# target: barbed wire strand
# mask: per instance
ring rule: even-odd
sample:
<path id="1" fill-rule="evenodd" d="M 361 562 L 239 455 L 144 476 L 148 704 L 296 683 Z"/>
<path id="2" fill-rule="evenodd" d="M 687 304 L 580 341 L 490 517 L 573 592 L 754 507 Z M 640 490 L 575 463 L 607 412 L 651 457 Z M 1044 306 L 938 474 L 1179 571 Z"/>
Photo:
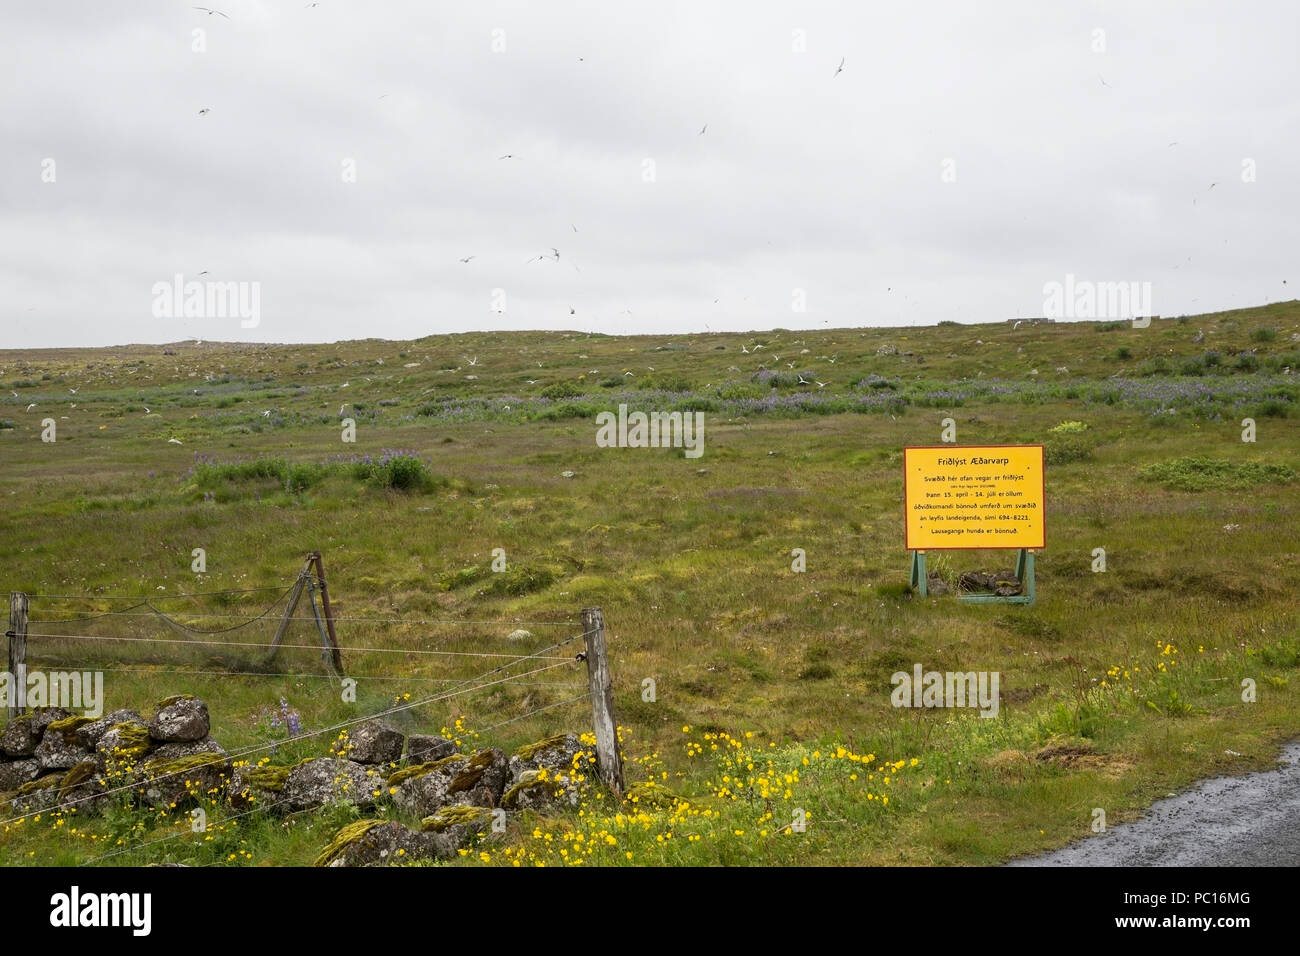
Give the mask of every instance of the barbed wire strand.
<path id="1" fill-rule="evenodd" d="M 226 670 L 214 671 L 179 669 L 123 668 L 102 667 L 92 664 L 82 664 L 78 669 L 87 669 L 107 673 L 134 673 L 150 675 L 213 676 L 225 678 L 248 677 L 304 678 L 323 679 L 336 681 L 340 679 L 337 675 L 320 673 L 276 672 L 251 672 Z M 376 675 L 354 676 L 359 681 L 415 681 L 456 684 L 457 680 L 453 678 L 435 678 L 415 675 L 395 676 L 384 676 Z M 575 687 L 579 684 L 546 682 L 544 683 L 531 683 L 526 686 Z"/>
<path id="2" fill-rule="evenodd" d="M 188 592 L 169 595 L 60 595 L 23 592 L 30 598 L 65 600 L 126 600 L 143 601 L 151 597 L 166 599 L 178 599 L 192 597 L 257 592 L 292 588 L 293 584 L 237 589 L 225 589 L 212 591 Z M 11 594 L 21 590 L 9 588 Z"/>
<path id="3" fill-rule="evenodd" d="M 321 651 L 321 644 L 283 644 L 276 645 L 248 642 L 168 639 L 163 638 L 123 637 L 119 636 L 28 633 L 26 638 L 105 641 L 159 643 L 169 644 L 226 646 L 250 649 L 303 649 Z M 421 649 L 381 648 L 362 648 L 349 646 L 340 649 L 349 653 L 389 653 L 504 658 L 527 659 L 533 655 L 523 657 L 502 653 L 444 651 Z"/>

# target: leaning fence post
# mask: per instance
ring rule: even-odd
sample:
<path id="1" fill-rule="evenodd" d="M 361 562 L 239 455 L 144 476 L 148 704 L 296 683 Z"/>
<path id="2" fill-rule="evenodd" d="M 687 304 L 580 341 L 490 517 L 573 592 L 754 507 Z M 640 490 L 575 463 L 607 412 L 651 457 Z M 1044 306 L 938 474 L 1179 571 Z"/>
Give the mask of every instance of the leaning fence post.
<path id="1" fill-rule="evenodd" d="M 329 661 L 339 676 L 343 676 L 343 664 L 335 630 L 333 613 L 331 607 L 321 552 L 315 551 L 309 558 L 315 564 L 321 597 L 322 609 L 324 614 L 329 648 Z"/>
<path id="2" fill-rule="evenodd" d="M 10 721 L 26 710 L 27 668 L 25 659 L 29 604 L 27 594 L 23 592 L 11 592 L 8 638 L 8 672 L 11 676 L 13 692 L 9 703 L 8 714 Z"/>
<path id="3" fill-rule="evenodd" d="M 598 766 L 601 779 L 613 793 L 616 799 L 621 800 L 624 787 L 623 768 L 613 709 L 612 681 L 607 659 L 602 609 L 598 607 L 582 609 L 581 618 L 584 634 Z"/>

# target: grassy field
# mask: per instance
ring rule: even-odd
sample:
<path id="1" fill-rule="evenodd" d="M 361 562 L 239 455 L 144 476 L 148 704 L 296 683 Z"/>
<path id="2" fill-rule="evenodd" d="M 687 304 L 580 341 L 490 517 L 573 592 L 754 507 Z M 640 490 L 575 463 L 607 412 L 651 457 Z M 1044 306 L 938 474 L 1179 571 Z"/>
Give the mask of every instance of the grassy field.
<path id="1" fill-rule="evenodd" d="M 332 733 L 289 742 L 273 717 L 283 698 L 310 732 L 396 702 L 420 701 L 501 663 L 577 635 L 581 607 L 603 607 L 630 783 L 654 780 L 679 800 L 641 790 L 636 806 L 589 805 L 553 820 L 519 817 L 462 863 L 730 863 L 984 864 L 1060 845 L 1086 835 L 1098 806 L 1112 825 L 1197 777 L 1266 767 L 1300 724 L 1300 634 L 1295 595 L 1300 583 L 1300 303 L 1151 323 L 1010 324 L 654 337 L 511 332 L 313 345 L 192 344 L 0 353 L 0 587 L 34 593 L 31 632 L 32 660 L 105 671 L 106 707 L 148 710 L 156 698 L 189 691 L 206 699 L 223 746 L 276 746 L 277 761 L 326 753 Z M 902 539 L 901 448 L 939 442 L 942 419 L 955 419 L 958 444 L 1042 442 L 1047 446 L 1048 546 L 1037 561 L 1037 606 L 975 606 L 910 594 Z M 11 864 L 184 861 L 253 865 L 308 864 L 355 809 L 289 817 L 253 814 L 226 822 L 213 841 L 191 837 L 187 818 L 148 818 L 125 807 L 89 820 L 56 816 L 0 823 L 0 859 Z M 408 732 L 462 726 L 465 740 L 510 747 L 560 731 L 588 731 L 583 665 L 560 661 L 544 672 L 404 711 L 393 719 Z M 181 594 L 290 585 L 308 551 L 322 551 L 356 703 L 345 703 L 313 650 L 314 624 L 298 619 L 272 672 L 242 643 L 267 643 L 278 619 L 275 590 L 185 598 Z M 594 416 L 623 402 L 635 409 L 704 411 L 704 452 L 596 447 Z M 924 668 L 1001 673 L 1000 714 L 891 707 L 891 673 Z M 1009 566 L 1006 552 L 953 552 L 930 557 L 942 575 Z M 244 626 L 202 645 L 152 612 L 118 596 L 135 595 L 196 630 Z M 790 832 L 795 807 L 808 814 L 806 833 Z M 1242 679 L 1256 681 L 1257 701 L 1242 701 Z M 194 548 L 206 551 L 206 574 L 192 571 Z M 792 550 L 806 551 L 806 572 L 792 572 Z M 508 569 L 492 571 L 493 549 L 504 549 Z M 1256 441 L 1242 442 L 1245 417 L 1255 419 Z M 42 441 L 43 419 L 55 420 L 56 441 Z M 1093 572 L 1095 548 L 1105 548 L 1106 572 Z"/>

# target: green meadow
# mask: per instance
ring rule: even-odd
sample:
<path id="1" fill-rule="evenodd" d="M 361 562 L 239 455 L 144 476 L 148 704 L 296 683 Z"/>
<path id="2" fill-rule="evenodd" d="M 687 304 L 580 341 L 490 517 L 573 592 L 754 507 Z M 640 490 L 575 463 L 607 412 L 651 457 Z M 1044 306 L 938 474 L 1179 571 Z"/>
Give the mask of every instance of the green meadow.
<path id="1" fill-rule="evenodd" d="M 193 344 L 0 352 L 0 589 L 31 593 L 30 666 L 104 671 L 106 711 L 191 692 L 208 702 L 216 741 L 285 763 L 328 752 L 336 723 L 398 705 L 390 720 L 405 732 L 450 732 L 471 745 L 510 748 L 556 733 L 591 731 L 578 613 L 590 605 L 604 611 L 628 781 L 638 799 L 618 808 L 606 797 L 549 818 L 524 813 L 462 858 L 461 864 L 992 864 L 1087 837 L 1096 807 L 1114 824 L 1200 777 L 1266 768 L 1300 729 L 1300 302 L 1227 313 L 1131 323 L 999 324 L 629 337 L 553 332 L 475 333 L 314 345 Z M 938 443 L 945 418 L 955 422 L 957 444 L 1044 443 L 1047 463 L 1047 548 L 1037 556 L 1037 605 L 974 605 L 911 593 L 902 530 L 902 447 Z M 186 815 L 145 813 L 123 802 L 98 816 L 52 815 L 0 822 L 0 861 L 15 865 L 179 862 L 245 865 L 308 865 L 357 808 L 284 816 L 212 807 L 216 839 L 197 838 Z M 262 657 L 306 552 L 322 552 L 347 675 L 356 679 L 356 702 L 346 701 L 322 661 L 309 608 L 301 604 L 273 666 Z M 634 410 L 702 412 L 704 451 L 597 447 L 595 415 L 622 404 Z M 891 674 L 924 670 L 999 672 L 999 713 L 893 707 Z M 962 571 L 1009 569 L 1014 552 L 932 552 L 929 569 L 954 584 Z M 461 683 L 534 653 L 479 691 L 454 693 Z M 289 740 L 280 714 L 282 698 L 308 733 Z"/>

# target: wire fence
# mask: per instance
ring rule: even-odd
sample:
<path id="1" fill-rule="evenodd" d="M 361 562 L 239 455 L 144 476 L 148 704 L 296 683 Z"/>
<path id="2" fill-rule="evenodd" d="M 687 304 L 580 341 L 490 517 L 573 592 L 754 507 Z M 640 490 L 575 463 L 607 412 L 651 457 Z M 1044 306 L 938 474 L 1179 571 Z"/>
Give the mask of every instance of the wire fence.
<path id="1" fill-rule="evenodd" d="M 25 623 L 27 673 L 43 668 L 120 674 L 137 683 L 136 691 L 166 681 L 171 695 L 177 683 L 254 679 L 273 691 L 275 682 L 313 682 L 308 688 L 354 680 L 353 689 L 406 683 L 429 688 L 423 695 L 368 692 L 352 698 L 366 712 L 283 738 L 244 745 L 174 772 L 149 776 L 154 781 L 275 751 L 279 747 L 337 733 L 362 723 L 425 712 L 420 721 L 440 726 L 428 708 L 453 706 L 464 716 L 466 703 L 477 700 L 474 734 L 479 735 L 564 709 L 592 698 L 584 679 L 554 679 L 582 662 L 586 655 L 565 650 L 591 632 L 573 632 L 533 650 L 517 649 L 523 641 L 539 643 L 527 629 L 581 628 L 567 615 L 550 620 L 488 620 L 453 617 L 325 615 L 316 600 L 325 583 L 304 572 L 291 584 L 158 595 L 66 595 L 27 593 L 29 609 L 38 612 Z M 63 812 L 140 788 L 140 778 L 58 802 Z M 117 848 L 87 861 L 91 865 L 193 834 L 183 831 Z M 345 625 L 346 679 L 331 666 L 332 625 Z M 46 807 L 0 819 L 3 828 L 48 812 Z M 187 609 L 173 607 L 179 601 L 194 602 Z M 234 821 L 255 810 L 224 817 Z M 256 597 L 274 593 L 269 603 Z"/>

